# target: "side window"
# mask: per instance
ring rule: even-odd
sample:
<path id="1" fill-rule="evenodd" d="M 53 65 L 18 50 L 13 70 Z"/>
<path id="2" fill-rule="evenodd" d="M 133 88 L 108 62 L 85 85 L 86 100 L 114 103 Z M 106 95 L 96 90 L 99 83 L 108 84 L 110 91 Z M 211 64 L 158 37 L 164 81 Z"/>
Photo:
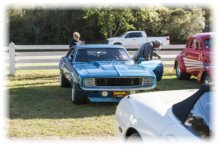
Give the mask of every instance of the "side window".
<path id="1" fill-rule="evenodd" d="M 144 37 L 141 35 L 143 34 L 139 32 L 139 33 L 134 34 L 137 35 L 134 37 Z"/>
<path id="2" fill-rule="evenodd" d="M 192 48 L 192 46 L 193 40 L 189 40 L 187 43 L 186 47 L 188 48 Z"/>
<path id="3" fill-rule="evenodd" d="M 186 127 L 187 127 L 191 130 L 197 135 L 200 137 L 204 138 L 208 138 L 209 137 L 211 132 L 210 133 L 211 128 L 210 115 L 210 109 L 211 103 L 210 99 L 211 93 L 209 92 L 205 92 L 207 93 L 202 94 L 198 101 L 197 101 L 188 115 L 184 123 Z"/>
<path id="4" fill-rule="evenodd" d="M 130 38 L 131 34 L 132 33 L 130 33 L 126 35 L 125 38 Z"/>
<path id="5" fill-rule="evenodd" d="M 192 41 L 191 39 L 191 43 L 190 41 L 188 45 L 189 45 L 189 48 L 191 48 L 195 50 L 200 50 L 201 48 L 201 42 L 199 40 L 195 39 L 193 39 Z"/>
<path id="6" fill-rule="evenodd" d="M 193 39 L 191 48 L 194 49 L 196 48 L 196 40 L 194 40 Z"/>
<path id="7" fill-rule="evenodd" d="M 202 49 L 202 45 L 200 40 L 198 40 L 198 49 L 201 50 Z"/>
<path id="8" fill-rule="evenodd" d="M 208 38 L 204 40 L 204 45 L 205 49 L 209 50 L 211 47 L 211 40 Z"/>
<path id="9" fill-rule="evenodd" d="M 141 32 L 136 32 L 138 33 L 130 33 L 125 36 L 125 38 L 132 38 L 143 37 Z"/>

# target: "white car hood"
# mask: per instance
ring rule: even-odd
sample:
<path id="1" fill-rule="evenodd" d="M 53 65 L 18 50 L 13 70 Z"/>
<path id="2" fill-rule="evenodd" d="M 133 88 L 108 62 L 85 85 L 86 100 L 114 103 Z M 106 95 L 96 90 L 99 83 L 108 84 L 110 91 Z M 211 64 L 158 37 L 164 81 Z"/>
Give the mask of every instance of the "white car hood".
<path id="1" fill-rule="evenodd" d="M 197 91 L 199 89 L 191 89 L 187 90 L 178 90 L 166 91 L 152 92 L 146 93 L 148 92 L 142 93 L 140 93 L 135 95 L 131 95 L 131 99 L 134 101 L 142 104 L 145 105 L 150 108 L 158 114 L 162 116 L 164 116 L 168 110 L 169 109 L 171 108 L 173 104 L 177 103 L 189 97 Z"/>

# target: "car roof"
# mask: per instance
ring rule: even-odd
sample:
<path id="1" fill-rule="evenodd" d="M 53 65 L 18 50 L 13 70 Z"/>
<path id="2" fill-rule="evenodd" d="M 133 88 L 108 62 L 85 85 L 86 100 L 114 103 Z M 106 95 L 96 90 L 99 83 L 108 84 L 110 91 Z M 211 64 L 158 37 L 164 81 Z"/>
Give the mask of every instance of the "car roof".
<path id="1" fill-rule="evenodd" d="M 119 45 L 115 45 L 101 44 L 87 44 L 83 45 L 77 45 L 77 49 L 85 49 L 100 48 L 113 48 L 111 49 L 117 48 L 121 48 L 125 49 L 123 46 Z"/>
<path id="2" fill-rule="evenodd" d="M 145 32 L 143 31 L 127 31 L 127 33 L 132 32 Z"/>
<path id="3" fill-rule="evenodd" d="M 210 37 L 212 38 L 213 36 L 214 38 L 214 33 L 212 32 L 206 32 L 202 33 L 198 33 L 192 36 L 196 38 Z"/>
<path id="4" fill-rule="evenodd" d="M 176 117 L 182 122 L 184 122 L 185 121 L 187 116 L 193 107 L 196 102 L 200 97 L 203 93 L 211 91 L 210 90 L 210 85 L 206 84 L 205 84 L 203 85 L 202 85 L 200 89 L 195 93 L 193 95 L 182 101 L 173 105 L 172 110 Z"/>

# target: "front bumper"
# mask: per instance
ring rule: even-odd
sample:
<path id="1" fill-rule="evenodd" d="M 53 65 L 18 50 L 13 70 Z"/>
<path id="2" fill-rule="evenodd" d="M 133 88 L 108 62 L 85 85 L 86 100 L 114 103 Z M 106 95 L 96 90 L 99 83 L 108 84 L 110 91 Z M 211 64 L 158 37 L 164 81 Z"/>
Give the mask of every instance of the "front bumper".
<path id="1" fill-rule="evenodd" d="M 116 103 L 120 101 L 122 98 L 106 97 L 102 98 L 103 97 L 88 97 L 88 100 L 91 102 L 116 102 Z"/>
<path id="2" fill-rule="evenodd" d="M 114 86 L 108 87 L 110 86 L 106 87 L 96 87 L 98 86 L 94 87 L 87 88 L 83 87 L 82 88 L 81 86 L 82 90 L 87 91 L 131 91 L 146 90 L 153 89 L 156 85 L 156 83 L 153 83 L 153 85 L 145 86 L 141 86 L 141 85 L 139 86 L 125 87 L 126 86 L 122 87 L 117 87 L 119 86 L 112 87 Z"/>
<path id="3" fill-rule="evenodd" d="M 135 93 L 137 92 L 129 91 L 122 91 L 126 93 L 125 95 L 119 95 L 115 96 L 114 93 L 117 92 L 118 92 L 118 90 L 116 91 L 80 91 L 80 95 L 84 95 L 82 96 L 87 97 L 87 99 L 91 102 L 118 102 L 124 97 L 131 94 Z M 107 92 L 107 95 L 105 96 L 102 95 L 102 92 Z"/>

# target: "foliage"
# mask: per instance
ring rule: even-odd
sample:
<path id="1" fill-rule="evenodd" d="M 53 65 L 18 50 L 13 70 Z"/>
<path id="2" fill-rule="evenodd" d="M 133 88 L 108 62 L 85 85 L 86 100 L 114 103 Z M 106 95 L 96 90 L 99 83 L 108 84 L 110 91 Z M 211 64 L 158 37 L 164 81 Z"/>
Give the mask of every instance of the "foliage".
<path id="1" fill-rule="evenodd" d="M 90 9 L 85 9 L 85 14 L 84 18 L 88 23 L 89 21 L 88 25 L 95 26 L 95 25 L 99 26 L 100 30 L 100 34 L 101 32 L 103 34 L 105 38 L 108 37 L 116 36 L 119 31 L 126 31 L 132 29 L 134 29 L 134 26 L 129 22 L 132 22 L 134 18 L 129 8 L 120 9 L 104 8 L 94 8 Z"/>
<path id="2" fill-rule="evenodd" d="M 157 30 L 158 30 L 157 28 L 159 24 L 158 21 L 159 23 L 159 16 L 157 12 L 156 12 L 154 8 L 150 7 L 146 8 L 143 8 L 132 10 L 133 15 L 135 19 L 134 24 L 134 25 L 136 28 L 136 30 L 144 30 L 147 34 L 148 36 L 152 35 L 156 36 L 154 35 L 160 35 Z"/>
<path id="3" fill-rule="evenodd" d="M 174 9 L 170 11 L 170 14 L 167 20 L 168 24 L 165 25 L 166 28 L 169 34 L 172 34 L 170 35 L 170 39 L 173 43 L 174 42 L 184 43 L 188 36 L 200 32 L 202 32 L 204 28 L 204 19 L 203 14 L 201 9 L 193 8 L 195 9 L 189 10 L 184 10 L 180 8 L 176 9 Z"/>
<path id="4" fill-rule="evenodd" d="M 171 43 L 185 43 L 186 38 L 190 35 L 199 32 L 208 31 L 212 30 L 211 26 L 212 20 L 211 11 L 208 7 L 200 8 L 195 7 L 189 8 L 179 8 L 163 7 L 147 7 L 133 8 L 125 7 L 115 8 L 107 7 L 91 8 L 75 9 L 71 10 L 67 9 L 51 9 L 37 8 L 33 9 L 15 8 L 11 8 L 8 10 L 9 22 L 9 41 L 12 41 L 16 44 L 68 44 L 68 42 L 72 37 L 72 32 L 77 31 L 81 33 L 81 39 L 86 41 L 86 43 L 102 43 L 107 37 L 117 36 L 128 30 L 144 30 L 150 36 L 159 36 L 166 35 L 170 36 Z"/>

